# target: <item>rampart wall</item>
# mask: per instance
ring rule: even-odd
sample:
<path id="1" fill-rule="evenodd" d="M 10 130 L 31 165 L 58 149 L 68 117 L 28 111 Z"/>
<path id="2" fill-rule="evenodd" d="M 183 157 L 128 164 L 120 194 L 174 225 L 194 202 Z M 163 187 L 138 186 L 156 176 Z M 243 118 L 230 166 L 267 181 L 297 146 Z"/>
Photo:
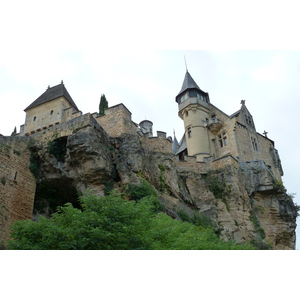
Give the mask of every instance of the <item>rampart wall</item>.
<path id="1" fill-rule="evenodd" d="M 130 134 L 136 134 L 136 127 L 132 121 L 131 118 L 131 113 L 123 104 L 119 104 L 114 106 L 113 106 L 105 110 L 105 114 L 100 116 L 95 116 L 96 121 L 100 124 L 110 137 L 119 137 L 123 134 L 125 133 Z"/>
<path id="2" fill-rule="evenodd" d="M 100 127 L 100 126 L 94 118 L 90 113 L 86 114 L 78 117 L 66 122 L 48 128 L 40 132 L 34 134 L 30 136 L 40 144 L 45 144 L 54 139 L 56 139 L 60 137 L 67 136 L 71 135 L 78 130 L 87 126 L 91 126 L 95 128 Z"/>
<path id="3" fill-rule="evenodd" d="M 214 160 L 212 158 L 208 158 L 205 162 L 198 162 L 195 157 L 188 156 L 186 157 L 186 161 L 177 161 L 176 164 L 178 171 L 181 172 L 187 171 L 192 172 L 204 174 L 206 174 L 210 171 L 214 171 L 219 169 L 223 169 L 227 166 L 232 165 L 238 168 L 239 164 L 237 160 L 235 159 L 230 155 Z"/>
<path id="4" fill-rule="evenodd" d="M 141 138 L 144 149 L 145 148 L 149 151 L 156 152 L 169 153 L 173 153 L 172 150 L 172 143 L 170 140 L 160 137 L 153 137 L 149 138 Z"/>
<path id="5" fill-rule="evenodd" d="M 36 181 L 29 168 L 30 160 L 30 152 L 28 148 L 30 137 L 20 137 L 0 137 L 0 245 L 5 243 L 9 236 L 10 227 L 16 220 L 31 219 L 32 215 L 36 185 Z"/>

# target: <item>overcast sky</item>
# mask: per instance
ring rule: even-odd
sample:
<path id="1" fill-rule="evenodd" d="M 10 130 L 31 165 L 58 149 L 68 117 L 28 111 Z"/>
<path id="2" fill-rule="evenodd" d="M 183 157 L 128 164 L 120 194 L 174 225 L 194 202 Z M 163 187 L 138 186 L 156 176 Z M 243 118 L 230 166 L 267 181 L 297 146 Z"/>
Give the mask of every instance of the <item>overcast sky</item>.
<path id="1" fill-rule="evenodd" d="M 175 98 L 181 88 L 185 73 L 184 54 L 189 72 L 202 90 L 209 93 L 211 102 L 229 115 L 238 110 L 242 99 L 246 100 L 246 105 L 253 116 L 257 131 L 261 133 L 266 130 L 270 139 L 274 140 L 280 155 L 285 175 L 282 180 L 290 193 L 297 193 L 295 200 L 300 205 L 299 194 L 298 171 L 300 166 L 299 114 L 299 85 L 300 51 L 274 51 L 269 49 L 294 49 L 296 9 L 284 8 L 274 3 L 267 23 L 273 26 L 259 27 L 264 19 L 263 11 L 269 9 L 265 2 L 260 1 L 260 9 L 258 13 L 252 0 L 252 6 L 242 6 L 236 2 L 236 10 L 223 14 L 225 7 L 222 1 L 211 1 L 202 6 L 201 14 L 196 18 L 183 13 L 182 3 L 173 2 L 171 10 L 168 3 L 162 2 L 157 6 L 155 1 L 150 4 L 136 1 L 113 1 L 104 5 L 97 1 L 85 1 L 83 6 L 81 1 L 8 1 L 1 7 L 0 88 L 0 134 L 10 135 L 16 125 L 18 130 L 25 120 L 24 109 L 47 89 L 48 85 L 53 86 L 63 81 L 72 98 L 83 113 L 97 112 L 101 94 L 105 94 L 110 106 L 122 103 L 131 111 L 133 121 L 138 123 L 146 118 L 154 123 L 154 134 L 157 130 L 167 132 L 167 136 L 173 136 L 173 129 L 179 141 L 183 133 L 183 123 L 177 114 L 178 110 Z M 185 1 L 185 6 L 191 14 L 196 1 Z M 154 50 L 159 49 L 196 49 L 223 49 L 218 51 L 204 50 Z M 286 27 L 277 21 L 279 16 L 284 16 L 289 15 L 284 19 Z M 235 51 L 230 49 L 268 49 L 257 51 L 251 50 Z"/>

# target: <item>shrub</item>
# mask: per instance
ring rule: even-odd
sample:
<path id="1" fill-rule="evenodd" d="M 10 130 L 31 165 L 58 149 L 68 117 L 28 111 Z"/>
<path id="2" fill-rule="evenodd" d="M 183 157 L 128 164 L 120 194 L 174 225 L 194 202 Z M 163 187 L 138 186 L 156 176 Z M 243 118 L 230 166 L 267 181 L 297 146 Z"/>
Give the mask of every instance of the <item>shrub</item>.
<path id="1" fill-rule="evenodd" d="M 126 191 L 129 196 L 131 200 L 138 201 L 143 198 L 147 196 L 156 196 L 157 194 L 155 190 L 145 179 L 141 179 L 141 183 L 142 184 L 138 185 L 129 184 L 126 190 Z"/>
<path id="2" fill-rule="evenodd" d="M 37 223 L 31 220 L 17 221 L 13 224 L 11 238 L 8 244 L 8 249 L 29 249 L 40 250 L 44 249 L 79 250 L 95 249 L 102 250 L 134 250 L 151 249 L 182 250 L 214 250 L 255 249 L 248 245 L 237 245 L 234 241 L 226 242 L 219 239 L 212 229 L 199 226 L 173 219 L 164 213 L 157 213 L 156 208 L 158 197 L 153 195 L 144 197 L 138 201 L 128 201 L 120 194 L 113 192 L 108 196 L 100 198 L 88 192 L 80 198 L 82 209 L 76 209 L 69 203 L 57 208 L 57 212 L 48 219 L 41 217 Z"/>
<path id="3" fill-rule="evenodd" d="M 197 226 L 201 226 L 205 228 L 211 228 L 215 227 L 215 225 L 211 218 L 197 212 L 194 212 L 192 216 L 190 217 L 185 211 L 181 210 L 180 209 L 177 213 L 181 220 L 187 222 L 191 223 Z"/>

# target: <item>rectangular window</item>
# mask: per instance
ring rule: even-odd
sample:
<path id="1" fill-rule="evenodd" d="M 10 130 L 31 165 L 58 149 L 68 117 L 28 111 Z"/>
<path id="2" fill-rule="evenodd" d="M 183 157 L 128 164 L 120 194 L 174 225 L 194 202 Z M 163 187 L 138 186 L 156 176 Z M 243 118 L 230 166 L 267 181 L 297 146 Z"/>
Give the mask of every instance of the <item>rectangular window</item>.
<path id="1" fill-rule="evenodd" d="M 228 145 L 228 141 L 226 132 L 223 132 L 222 134 L 218 136 L 219 144 L 222 149 L 223 147 Z"/>
<path id="2" fill-rule="evenodd" d="M 189 96 L 192 97 L 196 97 L 196 91 L 192 90 L 189 92 Z"/>

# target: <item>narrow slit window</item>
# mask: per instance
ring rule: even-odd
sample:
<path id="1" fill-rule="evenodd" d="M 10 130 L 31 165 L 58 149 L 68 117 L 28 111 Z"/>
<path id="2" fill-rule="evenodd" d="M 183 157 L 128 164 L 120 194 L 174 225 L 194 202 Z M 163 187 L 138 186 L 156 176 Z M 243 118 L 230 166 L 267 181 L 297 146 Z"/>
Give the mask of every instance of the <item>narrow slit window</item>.
<path id="1" fill-rule="evenodd" d="M 187 134 L 188 134 L 188 138 L 191 138 L 192 136 L 191 127 L 188 127 Z"/>
<path id="2" fill-rule="evenodd" d="M 251 137 L 252 146 L 255 151 L 258 151 L 258 147 L 256 139 L 253 137 Z"/>

